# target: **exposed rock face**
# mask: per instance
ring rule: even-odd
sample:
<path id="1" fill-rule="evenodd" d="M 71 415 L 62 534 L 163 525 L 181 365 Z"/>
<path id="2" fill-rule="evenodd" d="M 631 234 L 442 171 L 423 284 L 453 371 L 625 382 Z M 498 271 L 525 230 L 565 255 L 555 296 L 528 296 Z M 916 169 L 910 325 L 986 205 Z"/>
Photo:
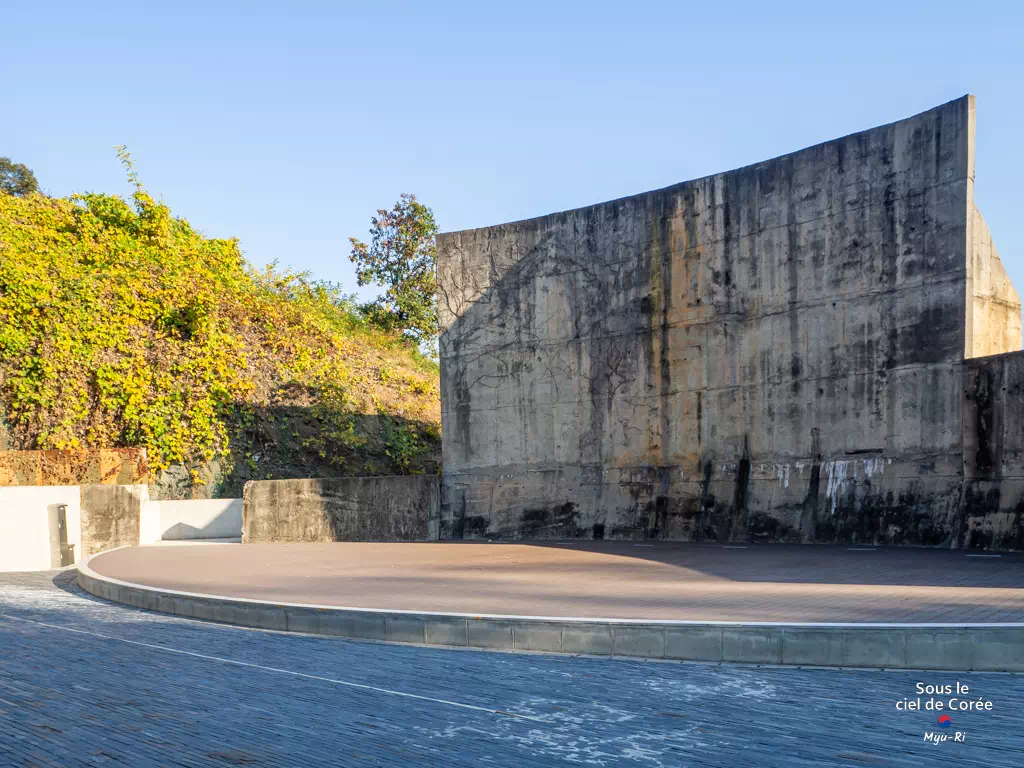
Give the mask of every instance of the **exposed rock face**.
<path id="1" fill-rule="evenodd" d="M 142 448 L 123 448 L 63 450 L 0 450 L 0 487 L 19 486 L 76 485 L 83 484 L 124 485 L 147 483 L 149 478 L 146 449 Z"/>
<path id="2" fill-rule="evenodd" d="M 974 202 L 974 99 L 967 96 L 920 115 L 745 168 L 582 209 L 494 227 L 446 234 L 439 237 L 443 439 L 442 538 L 588 537 L 843 542 L 1024 547 L 1020 475 L 1024 406 L 1011 392 L 1024 386 L 1024 361 L 1017 355 L 966 361 L 977 354 L 1012 353 L 1021 348 L 1020 304 Z"/>

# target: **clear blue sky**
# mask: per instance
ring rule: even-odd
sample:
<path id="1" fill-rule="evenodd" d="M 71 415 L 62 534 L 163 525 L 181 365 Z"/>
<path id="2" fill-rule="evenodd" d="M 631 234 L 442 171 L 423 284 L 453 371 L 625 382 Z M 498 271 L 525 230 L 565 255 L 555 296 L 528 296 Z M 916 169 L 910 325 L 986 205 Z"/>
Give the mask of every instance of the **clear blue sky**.
<path id="1" fill-rule="evenodd" d="M 238 236 L 248 258 L 258 266 L 274 260 L 356 288 L 346 238 L 365 237 L 371 213 L 411 191 L 433 208 L 444 231 L 489 225 L 598 202 L 729 169 L 904 117 L 970 92 L 978 97 L 977 199 L 1018 288 L 1024 293 L 1024 98 L 1024 3 L 946 2 L 766 3 L 598 2 L 430 3 L 256 2 L 87 3 L 5 3 L 0 153 L 33 167 L 45 191 L 56 196 L 79 191 L 130 192 L 112 146 L 127 143 L 147 187 L 209 236 Z"/>

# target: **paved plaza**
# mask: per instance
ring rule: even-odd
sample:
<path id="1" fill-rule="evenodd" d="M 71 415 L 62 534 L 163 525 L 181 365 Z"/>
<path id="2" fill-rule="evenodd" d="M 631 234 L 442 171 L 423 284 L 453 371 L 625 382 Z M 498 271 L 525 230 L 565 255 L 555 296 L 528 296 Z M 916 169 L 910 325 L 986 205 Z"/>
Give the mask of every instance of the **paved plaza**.
<path id="1" fill-rule="evenodd" d="M 395 610 L 540 616 L 692 621 L 982 623 L 1024 622 L 1024 555 L 907 548 L 764 546 L 729 546 L 667 542 L 574 542 L 517 544 L 461 543 L 297 543 L 126 548 L 100 555 L 89 566 L 102 576 L 164 589 L 267 601 Z"/>
<path id="2" fill-rule="evenodd" d="M 170 617 L 96 600 L 77 589 L 69 573 L 0 574 L 0 766 L 334 766 L 361 765 L 516 766 L 565 765 L 712 766 L 1020 766 L 1019 720 L 1024 701 L 1024 676 L 1002 674 L 747 667 L 426 648 L 249 630 Z M 897 712 L 896 701 L 915 697 L 915 683 L 951 684 L 969 684 L 971 694 L 993 701 L 992 712 L 954 713 L 947 743 L 925 743 L 924 732 L 939 732 L 934 712 Z M 954 729 L 967 735 L 961 744 L 951 740 Z"/>

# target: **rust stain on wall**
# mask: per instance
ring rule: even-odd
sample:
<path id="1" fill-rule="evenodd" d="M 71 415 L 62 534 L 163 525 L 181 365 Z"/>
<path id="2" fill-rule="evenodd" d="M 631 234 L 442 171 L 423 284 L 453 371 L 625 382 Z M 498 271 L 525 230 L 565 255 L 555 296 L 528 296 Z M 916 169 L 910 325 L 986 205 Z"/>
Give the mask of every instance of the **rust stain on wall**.
<path id="1" fill-rule="evenodd" d="M 110 449 L 24 451 L 0 451 L 0 487 L 11 486 L 85 485 L 90 484 L 113 485 L 147 484 L 150 479 L 145 448 L 114 448 Z"/>

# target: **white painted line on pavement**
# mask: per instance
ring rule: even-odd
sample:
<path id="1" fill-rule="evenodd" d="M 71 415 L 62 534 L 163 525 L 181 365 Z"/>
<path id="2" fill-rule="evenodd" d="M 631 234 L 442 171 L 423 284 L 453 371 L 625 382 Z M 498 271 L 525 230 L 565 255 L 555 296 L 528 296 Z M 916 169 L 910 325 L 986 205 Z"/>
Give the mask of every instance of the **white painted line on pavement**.
<path id="1" fill-rule="evenodd" d="M 541 718 L 518 714 L 507 711 L 436 698 L 338 679 L 324 677 L 283 669 L 177 649 L 64 626 L 56 625 L 1 613 L 0 618 L 27 623 L 58 630 L 126 643 L 155 650 L 271 672 L 324 682 L 396 696 L 414 699 L 498 715 L 502 715 L 544 723 L 549 722 Z"/>

